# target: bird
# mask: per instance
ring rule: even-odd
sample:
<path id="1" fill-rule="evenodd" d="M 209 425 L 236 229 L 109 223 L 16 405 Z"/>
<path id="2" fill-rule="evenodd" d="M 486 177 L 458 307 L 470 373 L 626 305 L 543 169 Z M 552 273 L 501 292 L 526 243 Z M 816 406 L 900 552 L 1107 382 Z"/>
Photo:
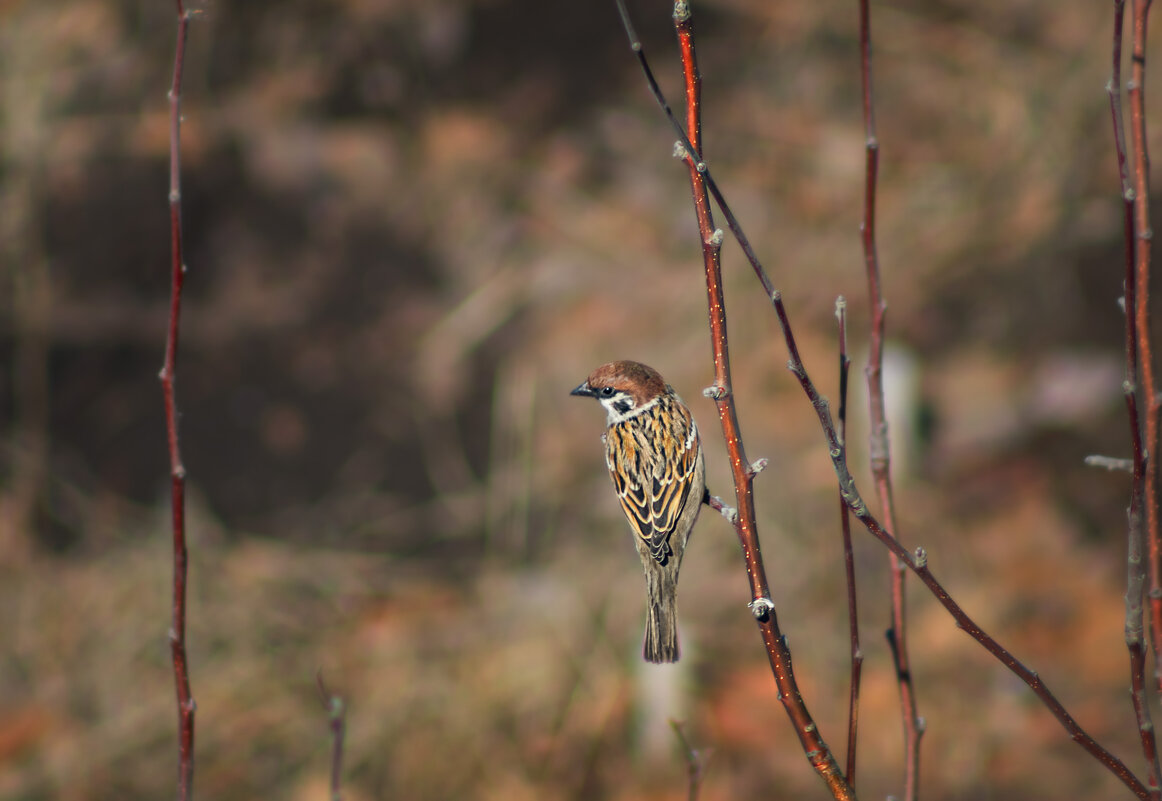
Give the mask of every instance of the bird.
<path id="1" fill-rule="evenodd" d="M 710 498 L 706 488 L 704 460 L 698 428 L 687 406 L 656 370 L 637 361 L 613 361 L 597 368 L 569 394 L 597 399 L 607 413 L 605 435 L 606 463 L 621 507 L 630 525 L 646 579 L 647 619 L 643 649 L 643 659 L 657 664 L 679 661 L 676 599 L 678 576 L 686 546 L 703 504 Z"/>

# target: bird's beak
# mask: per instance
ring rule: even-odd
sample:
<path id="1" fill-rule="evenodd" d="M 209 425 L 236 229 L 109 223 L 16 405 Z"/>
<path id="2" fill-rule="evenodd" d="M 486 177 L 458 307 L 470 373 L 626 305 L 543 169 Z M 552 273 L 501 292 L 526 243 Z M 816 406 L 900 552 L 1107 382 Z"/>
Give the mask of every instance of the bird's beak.
<path id="1" fill-rule="evenodd" d="M 589 386 L 588 381 L 585 381 L 571 391 L 570 395 L 578 396 L 595 397 L 597 393 Z"/>

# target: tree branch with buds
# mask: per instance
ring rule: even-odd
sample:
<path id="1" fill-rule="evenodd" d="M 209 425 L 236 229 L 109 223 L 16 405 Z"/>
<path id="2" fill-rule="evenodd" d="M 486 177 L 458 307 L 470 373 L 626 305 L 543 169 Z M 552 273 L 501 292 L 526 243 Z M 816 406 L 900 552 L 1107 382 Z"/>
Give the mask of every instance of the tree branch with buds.
<path id="1" fill-rule="evenodd" d="M 182 293 L 186 271 L 182 245 L 180 159 L 181 93 L 184 54 L 191 12 L 184 8 L 182 0 L 177 0 L 177 39 L 169 101 L 170 165 L 168 196 L 171 228 L 171 292 L 168 330 L 163 366 L 158 377 L 162 385 L 170 464 L 173 565 L 172 623 L 169 635 L 176 690 L 179 721 L 178 801 L 191 799 L 194 764 L 195 703 L 191 693 L 186 644 L 186 593 L 188 554 L 186 545 L 184 492 L 186 475 L 180 452 L 175 387 Z"/>
<path id="2" fill-rule="evenodd" d="M 848 607 L 851 670 L 850 670 L 846 775 L 848 783 L 854 787 L 856 783 L 857 743 L 860 692 L 863 657 L 859 638 L 855 567 L 850 522 L 850 511 L 840 491 L 839 502 Z M 839 435 L 842 441 L 846 442 L 847 389 L 850 364 L 846 344 L 846 301 L 841 295 L 836 302 L 836 315 L 838 323 L 839 361 L 839 407 L 838 411 Z"/>
<path id="3" fill-rule="evenodd" d="M 1127 514 L 1127 579 L 1124 634 L 1129 656 L 1131 695 L 1144 756 L 1148 766 L 1148 781 L 1153 797 L 1159 797 L 1160 772 L 1156 741 L 1146 694 L 1146 648 L 1144 640 L 1143 597 L 1147 574 L 1143 551 L 1148 520 L 1156 517 L 1150 507 L 1149 474 L 1148 426 L 1143 429 L 1138 398 L 1143 386 L 1139 381 L 1139 363 L 1143 356 L 1149 361 L 1149 342 L 1142 339 L 1143 329 L 1139 324 L 1139 283 L 1136 276 L 1135 239 L 1138 194 L 1131 185 L 1126 154 L 1124 125 L 1121 103 L 1121 64 L 1124 18 L 1124 0 L 1115 0 L 1111 78 L 1107 85 L 1122 198 L 1125 264 L 1123 311 L 1125 318 L 1125 377 L 1123 385 L 1133 455 L 1129 465 L 1132 476 L 1130 502 Z M 1150 559 L 1152 585 L 1157 578 L 1157 561 Z M 1151 619 L 1155 627 L 1160 623 L 1156 613 Z M 1158 641 L 1156 636 L 1153 643 L 1157 660 Z M 1151 538 L 1153 552 L 1157 539 Z M 1136 54 L 1139 43 L 1135 41 Z"/>
<path id="4" fill-rule="evenodd" d="M 878 179 L 879 147 L 875 124 L 869 2 L 859 0 L 860 69 L 862 92 L 862 108 L 865 130 L 865 192 L 861 235 L 871 314 L 868 363 L 865 372 L 868 390 L 870 427 L 870 463 L 874 485 L 887 530 L 898 536 L 899 532 L 890 475 L 891 455 L 883 385 L 883 357 L 887 306 L 883 296 L 876 242 L 876 199 Z M 905 595 L 906 568 L 894 554 L 889 553 L 891 626 L 887 633 L 899 688 L 905 740 L 905 778 L 904 801 L 913 801 L 917 798 L 920 766 L 920 744 L 924 725 L 919 715 L 908 654 Z"/>
<path id="5" fill-rule="evenodd" d="M 1155 666 L 1155 685 L 1162 692 L 1162 662 L 1159 658 L 1159 650 L 1162 646 L 1162 538 L 1158 516 L 1158 477 L 1156 456 L 1159 450 L 1159 413 L 1162 406 L 1155 383 L 1151 343 L 1150 276 L 1152 249 L 1152 231 L 1150 219 L 1149 164 L 1144 92 L 1148 16 L 1152 0 L 1131 0 L 1132 34 L 1131 75 L 1127 88 L 1130 111 L 1130 131 L 1133 148 L 1132 182 L 1125 174 L 1125 165 L 1120 165 L 1123 183 L 1123 197 L 1132 199 L 1133 227 L 1131 238 L 1134 262 L 1134 276 L 1127 275 L 1125 313 L 1133 322 L 1133 331 L 1127 326 L 1127 348 L 1134 341 L 1136 369 L 1140 379 L 1131 390 L 1139 399 L 1139 412 L 1143 418 L 1137 425 L 1136 437 L 1142 437 L 1142 476 L 1141 481 L 1143 522 L 1148 543 L 1150 620 Z M 1121 16 L 1122 2 L 1115 2 L 1118 20 Z"/>
<path id="6" fill-rule="evenodd" d="M 753 608 L 770 603 L 755 530 L 751 481 L 741 444 L 731 391 L 720 261 L 721 237 L 713 230 L 707 194 L 713 197 L 775 310 L 789 356 L 788 369 L 794 374 L 817 415 L 845 504 L 874 538 L 880 541 L 905 568 L 910 569 L 963 630 L 1027 685 L 1058 720 L 1069 736 L 1140 798 L 1150 798 L 1149 791 L 1131 770 L 1083 729 L 1039 677 L 985 631 L 961 608 L 930 570 L 926 551 L 921 546 L 911 554 L 871 512 L 860 494 L 847 465 L 845 445 L 836 429 L 828 401 L 818 393 L 801 358 L 781 293 L 777 291 L 733 214 L 696 144 L 700 136 L 699 99 L 700 80 L 695 63 L 689 5 L 681 0 L 674 7 L 687 91 L 687 125 L 685 130 L 675 117 L 653 75 L 622 0 L 616 0 L 629 40 L 653 95 L 680 139 L 676 152 L 690 169 L 706 268 L 716 375 L 715 396 L 731 461 L 739 505 L 738 533 L 743 545 L 754 596 Z M 855 795 L 810 721 L 799 693 L 788 699 L 784 687 L 795 687 L 786 645 L 778 631 L 773 613 L 761 618 L 756 612 L 783 703 L 813 764 L 836 798 L 851 798 Z M 822 750 L 812 750 L 807 744 L 817 738 Z"/>
<path id="7" fill-rule="evenodd" d="M 767 465 L 765 458 L 752 462 L 746 457 L 732 389 L 726 314 L 720 260 L 723 235 L 715 227 L 705 180 L 699 167 L 701 148 L 701 78 L 698 68 L 694 43 L 692 14 L 688 3 L 680 0 L 674 4 L 673 18 L 681 52 L 686 102 L 686 130 L 689 136 L 675 152 L 686 161 L 689 168 L 692 194 L 701 240 L 707 287 L 708 311 L 716 381 L 709 392 L 716 404 L 731 464 L 738 512 L 735 526 L 746 562 L 752 597 L 749 607 L 760 629 L 781 700 L 810 762 L 836 798 L 854 798 L 854 794 L 809 712 L 794 677 L 791 653 L 780 630 L 774 605 L 771 600 L 759 543 L 753 498 L 753 479 Z M 623 3 L 619 0 L 619 7 L 632 47 L 647 68 L 642 49 Z"/>

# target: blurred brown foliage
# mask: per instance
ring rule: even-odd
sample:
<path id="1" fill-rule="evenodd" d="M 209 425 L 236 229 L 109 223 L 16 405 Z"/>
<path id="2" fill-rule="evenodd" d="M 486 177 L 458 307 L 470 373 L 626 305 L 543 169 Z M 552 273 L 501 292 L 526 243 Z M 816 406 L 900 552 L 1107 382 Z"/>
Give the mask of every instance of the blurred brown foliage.
<path id="1" fill-rule="evenodd" d="M 326 797 L 328 727 L 313 686 L 317 668 L 350 705 L 345 785 L 349 798 L 682 798 L 685 772 L 675 745 L 648 745 L 650 715 L 685 715 L 693 744 L 714 749 L 702 798 L 824 798 L 790 735 L 747 613 L 741 558 L 724 521 L 704 515 L 682 578 L 685 658 L 669 701 L 652 700 L 638 655 L 642 610 L 639 571 L 600 461 L 600 414 L 565 394 L 598 362 L 627 356 L 658 366 L 701 417 L 712 489 L 730 495 L 712 404 L 699 395 L 711 378 L 703 284 L 685 170 L 669 156 L 670 134 L 647 94 L 610 4 L 487 0 L 290 0 L 277 4 L 204 1 L 190 31 L 184 103 L 184 215 L 189 273 L 177 385 L 191 501 L 190 661 L 199 715 L 195 792 L 218 799 Z M 903 540 L 927 547 L 931 564 L 969 612 L 1038 670 L 1085 726 L 1138 769 L 1120 623 L 1127 478 L 1084 469 L 1086 453 L 1128 454 L 1120 387 L 1120 209 L 1106 98 L 1110 3 L 897 0 L 873 5 L 881 179 L 880 252 L 901 379 L 887 389 L 904 408 L 893 431 Z M 139 0 L 0 2 L 0 798 L 153 798 L 173 788 L 176 716 L 167 652 L 169 545 L 160 368 L 168 287 L 166 104 L 175 9 Z M 863 163 L 854 3 L 719 0 L 694 5 L 705 84 L 706 153 L 786 300 L 815 382 L 834 395 L 834 297 L 849 297 L 854 348 L 866 321 L 858 234 Z M 833 476 L 811 411 L 786 373 L 772 313 L 734 248 L 726 248 L 726 280 L 740 413 L 750 455 L 772 458 L 756 487 L 769 576 L 807 700 L 832 746 L 843 743 L 847 642 Z M 1121 797 L 1122 787 L 1071 744 L 1050 716 L 913 585 L 911 651 L 926 733 L 922 790 L 939 798 Z M 860 793 L 877 798 L 900 788 L 900 718 L 885 646 L 885 554 L 860 536 L 865 672 Z M 668 7 L 637 3 L 638 25 L 666 90 L 679 99 Z M 865 438 L 853 420 L 853 460 Z"/>

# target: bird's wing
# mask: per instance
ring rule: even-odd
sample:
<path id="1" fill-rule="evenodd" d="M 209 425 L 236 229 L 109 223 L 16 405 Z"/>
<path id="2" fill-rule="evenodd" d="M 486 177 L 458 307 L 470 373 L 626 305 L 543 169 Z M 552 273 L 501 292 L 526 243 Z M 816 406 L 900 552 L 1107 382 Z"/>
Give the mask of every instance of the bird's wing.
<path id="1" fill-rule="evenodd" d="M 673 404 L 673 415 L 652 415 L 647 421 L 631 420 L 612 427 L 607 433 L 607 462 L 618 497 L 628 520 L 655 560 L 663 564 L 672 553 L 669 541 L 688 499 L 694 476 L 700 444 L 697 429 L 687 409 L 682 404 Z M 663 425 L 668 418 L 671 425 Z"/>

